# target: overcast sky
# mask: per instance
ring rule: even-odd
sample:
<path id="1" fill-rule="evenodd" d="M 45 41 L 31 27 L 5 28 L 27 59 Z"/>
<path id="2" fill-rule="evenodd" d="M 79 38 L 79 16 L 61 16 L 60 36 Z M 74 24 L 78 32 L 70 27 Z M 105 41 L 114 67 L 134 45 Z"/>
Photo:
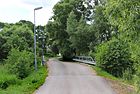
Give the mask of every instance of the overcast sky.
<path id="1" fill-rule="evenodd" d="M 0 22 L 4 22 L 13 23 L 18 22 L 20 20 L 27 20 L 33 22 L 33 12 L 34 8 L 42 6 L 43 8 L 41 10 L 37 10 L 36 13 L 36 24 L 39 25 L 43 25 L 47 24 L 48 19 L 52 16 L 52 10 L 53 6 L 60 0 L 0 0 Z"/>

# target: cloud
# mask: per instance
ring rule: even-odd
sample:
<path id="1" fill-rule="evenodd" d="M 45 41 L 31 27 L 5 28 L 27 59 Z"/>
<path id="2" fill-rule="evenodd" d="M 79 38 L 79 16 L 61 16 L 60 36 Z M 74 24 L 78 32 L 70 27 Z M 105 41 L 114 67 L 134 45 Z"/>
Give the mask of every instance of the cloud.
<path id="1" fill-rule="evenodd" d="M 0 17 L 0 21 L 12 23 L 18 22 L 20 20 L 28 20 L 33 22 L 34 17 L 33 12 L 34 8 L 41 6 L 44 8 L 41 9 L 36 11 L 36 24 L 39 25 L 43 25 L 47 24 L 47 22 L 52 15 L 53 14 L 52 11 L 53 6 L 60 0 L 0 0 L 1 4 L 0 2 L 0 13 L 1 13 Z"/>
<path id="2" fill-rule="evenodd" d="M 23 2 L 25 4 L 31 5 L 35 5 L 35 6 L 40 4 L 40 1 L 36 0 L 21 0 L 21 2 Z"/>

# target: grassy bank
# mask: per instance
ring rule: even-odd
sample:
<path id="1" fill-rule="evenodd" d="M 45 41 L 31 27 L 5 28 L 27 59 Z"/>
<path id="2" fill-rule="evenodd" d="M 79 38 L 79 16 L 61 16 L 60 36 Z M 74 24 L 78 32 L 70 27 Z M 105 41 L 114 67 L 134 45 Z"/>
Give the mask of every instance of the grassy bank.
<path id="1" fill-rule="evenodd" d="M 22 80 L 21 80 L 16 77 L 17 76 L 9 73 L 8 74 L 8 70 L 6 70 L 5 66 L 1 65 L 0 66 L 0 94 L 32 94 L 37 88 L 43 84 L 48 73 L 48 71 L 46 67 L 39 67 L 38 71 L 37 72 L 33 71 L 29 76 Z"/>
<path id="2" fill-rule="evenodd" d="M 105 78 L 112 79 L 110 80 L 115 80 L 123 82 L 123 83 L 133 85 L 133 81 L 131 80 L 126 80 L 122 78 L 118 78 L 110 74 L 98 67 L 94 66 L 91 67 L 96 71 L 97 75 L 101 76 Z"/>
<path id="3" fill-rule="evenodd" d="M 121 80 L 117 78 L 110 74 L 106 72 L 100 68 L 95 66 L 92 66 L 92 68 L 96 71 L 97 75 L 102 76 L 102 77 L 114 80 Z"/>
<path id="4" fill-rule="evenodd" d="M 96 71 L 97 75 L 102 77 L 106 79 L 106 80 L 110 85 L 117 93 L 118 94 L 137 94 L 133 92 L 135 92 L 135 89 L 132 83 L 132 81 L 128 81 L 123 79 L 124 78 L 119 78 L 115 77 L 112 75 L 108 73 L 100 68 L 95 66 L 91 66 L 93 69 L 94 70 Z"/>

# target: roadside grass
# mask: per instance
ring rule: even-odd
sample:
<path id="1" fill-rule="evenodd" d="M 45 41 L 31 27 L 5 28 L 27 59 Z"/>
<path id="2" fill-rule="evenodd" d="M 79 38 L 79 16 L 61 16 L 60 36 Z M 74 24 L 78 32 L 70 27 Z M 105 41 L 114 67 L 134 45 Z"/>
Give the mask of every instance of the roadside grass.
<path id="1" fill-rule="evenodd" d="M 102 76 L 102 77 L 114 80 L 119 80 L 121 79 L 117 78 L 110 74 L 100 68 L 95 66 L 91 66 L 96 72 L 98 76 Z"/>
<path id="2" fill-rule="evenodd" d="M 96 71 L 97 75 L 104 77 L 105 78 L 107 78 L 113 80 L 119 81 L 125 84 L 132 85 L 134 85 L 133 80 L 126 80 L 122 78 L 118 78 L 108 73 L 100 68 L 96 66 L 90 66 Z"/>
<path id="3" fill-rule="evenodd" d="M 122 78 L 118 78 L 108 73 L 100 68 L 96 66 L 90 66 L 96 71 L 97 75 L 101 76 L 105 78 L 112 79 L 110 80 L 115 80 L 123 82 L 123 83 L 133 85 L 133 80 L 126 80 Z"/>
<path id="4" fill-rule="evenodd" d="M 21 80 L 19 80 L 15 77 L 17 76 L 9 73 L 8 72 L 8 71 L 6 67 L 2 65 L 0 65 L 0 89 L 5 89 L 10 85 L 15 85 L 17 82 L 19 85 L 20 81 Z M 0 94 L 1 94 L 1 93 L 0 92 Z"/>
<path id="5" fill-rule="evenodd" d="M 97 75 L 102 77 L 106 79 L 108 81 L 109 81 L 110 84 L 112 88 L 116 89 L 114 90 L 118 92 L 118 94 L 137 94 L 133 92 L 135 92 L 135 88 L 133 83 L 132 82 L 134 81 L 129 81 L 122 78 L 118 78 L 108 73 L 100 68 L 96 66 L 91 66 L 93 70 L 95 70 Z"/>
<path id="6" fill-rule="evenodd" d="M 46 67 L 42 67 L 42 66 L 38 68 L 38 71 L 33 71 L 29 76 L 22 80 L 21 80 L 15 77 L 17 76 L 9 73 L 8 74 L 8 70 L 4 67 L 6 66 L 0 65 L 0 94 L 31 94 L 39 87 L 43 84 L 48 73 L 48 71 Z"/>

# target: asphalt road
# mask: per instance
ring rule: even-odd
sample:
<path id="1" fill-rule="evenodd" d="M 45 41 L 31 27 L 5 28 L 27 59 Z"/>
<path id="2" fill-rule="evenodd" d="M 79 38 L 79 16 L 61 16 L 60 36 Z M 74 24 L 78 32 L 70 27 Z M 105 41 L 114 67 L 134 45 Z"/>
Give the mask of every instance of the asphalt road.
<path id="1" fill-rule="evenodd" d="M 48 63 L 49 71 L 49 75 L 46 79 L 46 82 L 34 93 L 37 94 L 116 94 L 108 84 L 105 79 L 102 78 L 96 75 L 90 68 L 91 67 L 86 66 L 81 64 L 75 63 L 62 62 L 54 59 L 50 59 Z"/>

